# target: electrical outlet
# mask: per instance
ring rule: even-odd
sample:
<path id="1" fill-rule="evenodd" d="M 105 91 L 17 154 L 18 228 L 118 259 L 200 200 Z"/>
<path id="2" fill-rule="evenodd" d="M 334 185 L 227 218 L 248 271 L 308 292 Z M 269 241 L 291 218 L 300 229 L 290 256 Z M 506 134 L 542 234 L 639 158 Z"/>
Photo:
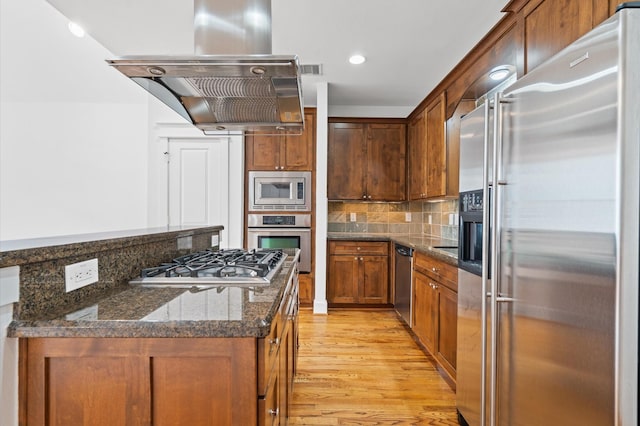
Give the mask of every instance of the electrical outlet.
<path id="1" fill-rule="evenodd" d="M 99 281 L 98 272 L 98 259 L 94 258 L 89 260 L 65 266 L 65 281 L 66 293 Z"/>
<path id="2" fill-rule="evenodd" d="M 356 222 L 356 214 L 355 212 L 351 212 L 350 215 L 350 221 L 352 222 Z"/>
<path id="3" fill-rule="evenodd" d="M 454 214 L 452 213 L 450 213 L 448 217 L 449 221 L 449 225 L 454 225 Z"/>
<path id="4" fill-rule="evenodd" d="M 405 212 L 405 221 L 407 222 L 411 222 L 412 218 L 411 212 Z"/>
<path id="5" fill-rule="evenodd" d="M 431 225 L 432 223 L 432 216 L 430 213 L 428 216 L 428 224 Z"/>

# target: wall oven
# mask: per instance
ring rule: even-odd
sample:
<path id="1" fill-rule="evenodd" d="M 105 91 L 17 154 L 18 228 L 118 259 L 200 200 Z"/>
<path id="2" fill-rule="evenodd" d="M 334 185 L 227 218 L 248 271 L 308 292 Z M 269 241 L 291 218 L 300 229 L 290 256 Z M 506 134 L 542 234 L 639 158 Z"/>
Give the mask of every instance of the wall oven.
<path id="1" fill-rule="evenodd" d="M 311 211 L 311 172 L 271 172 L 249 171 L 249 177 L 248 189 L 249 195 L 249 211 Z"/>
<path id="2" fill-rule="evenodd" d="M 298 248 L 301 250 L 299 263 L 299 272 L 311 272 L 311 214 L 248 214 L 248 220 L 247 243 L 249 249 L 258 248 Z"/>

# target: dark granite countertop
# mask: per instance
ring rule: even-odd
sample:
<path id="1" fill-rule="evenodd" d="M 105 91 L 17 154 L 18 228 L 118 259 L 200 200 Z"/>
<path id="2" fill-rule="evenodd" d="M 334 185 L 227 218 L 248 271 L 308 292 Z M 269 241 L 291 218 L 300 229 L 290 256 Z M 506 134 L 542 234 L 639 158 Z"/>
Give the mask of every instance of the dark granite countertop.
<path id="1" fill-rule="evenodd" d="M 452 253 L 435 247 L 457 247 L 458 243 L 456 240 L 451 240 L 427 237 L 425 236 L 415 236 L 404 234 L 385 234 L 351 233 L 331 232 L 327 234 L 329 240 L 377 241 L 390 241 L 411 247 L 415 250 L 457 267 L 457 253 Z"/>
<path id="2" fill-rule="evenodd" d="M 8 337 L 263 337 L 267 335 L 286 289 L 289 279 L 294 270 L 293 265 L 299 255 L 299 249 L 284 249 L 288 256 L 280 273 L 273 278 L 269 285 L 257 287 L 220 287 L 193 293 L 188 289 L 166 288 L 145 288 L 137 286 L 120 286 L 111 293 L 96 300 L 87 300 L 65 314 L 51 318 L 32 320 L 15 320 L 8 328 Z"/>
<path id="3" fill-rule="evenodd" d="M 0 241 L 0 267 L 19 265 L 34 262 L 39 262 L 74 255 L 80 255 L 86 252 L 100 251 L 117 245 L 123 247 L 134 244 L 138 245 L 166 239 L 171 236 L 180 237 L 190 237 L 197 233 L 203 233 L 223 230 L 222 226 L 195 227 L 191 226 L 168 226 L 164 227 L 149 228 L 107 232 L 50 237 L 19 240 L 10 240 Z"/>

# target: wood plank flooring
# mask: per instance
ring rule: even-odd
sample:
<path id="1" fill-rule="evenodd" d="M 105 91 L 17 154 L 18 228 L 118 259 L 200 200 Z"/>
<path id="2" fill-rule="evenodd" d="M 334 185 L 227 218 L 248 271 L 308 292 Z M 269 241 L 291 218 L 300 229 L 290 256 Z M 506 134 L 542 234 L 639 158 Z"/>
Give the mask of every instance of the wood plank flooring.
<path id="1" fill-rule="evenodd" d="M 302 309 L 300 315 L 300 345 L 297 375 L 295 379 L 289 425 L 458 425 L 455 407 L 455 394 L 438 373 L 432 361 L 418 347 L 393 311 L 363 310 L 333 310 L 327 315 L 314 315 L 310 309 Z"/>

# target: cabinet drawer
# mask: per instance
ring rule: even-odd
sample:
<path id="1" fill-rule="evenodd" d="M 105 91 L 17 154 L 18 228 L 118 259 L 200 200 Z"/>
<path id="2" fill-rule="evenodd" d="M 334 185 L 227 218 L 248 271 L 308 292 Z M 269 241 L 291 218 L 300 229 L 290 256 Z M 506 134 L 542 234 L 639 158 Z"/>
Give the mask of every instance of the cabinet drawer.
<path id="1" fill-rule="evenodd" d="M 458 272 L 456 267 L 440 261 L 434 258 L 419 252 L 415 252 L 414 259 L 414 269 L 445 285 L 457 293 L 457 278 Z"/>
<path id="2" fill-rule="evenodd" d="M 281 333 L 284 328 L 281 314 L 278 312 L 271 325 L 271 329 L 269 335 L 264 338 L 258 339 L 258 395 L 262 396 L 266 394 L 268 381 L 274 366 L 275 362 L 277 359 Z"/>
<path id="3" fill-rule="evenodd" d="M 359 241 L 330 241 L 329 246 L 329 254 L 340 255 L 380 255 L 387 256 L 389 251 L 389 242 Z"/>

